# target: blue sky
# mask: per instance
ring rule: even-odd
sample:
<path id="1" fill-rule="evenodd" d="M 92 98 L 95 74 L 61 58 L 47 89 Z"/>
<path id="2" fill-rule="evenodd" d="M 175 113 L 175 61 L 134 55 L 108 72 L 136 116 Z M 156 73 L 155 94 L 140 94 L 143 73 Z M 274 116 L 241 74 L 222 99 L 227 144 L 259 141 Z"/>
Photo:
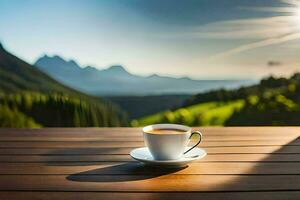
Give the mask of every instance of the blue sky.
<path id="1" fill-rule="evenodd" d="M 40 56 L 44 54 L 52 55 L 57 54 L 67 59 L 73 59 L 83 66 L 90 65 L 100 68 L 105 68 L 113 64 L 122 64 L 132 73 L 144 75 L 155 73 L 174 76 L 189 76 L 194 78 L 209 79 L 216 78 L 220 79 L 233 78 L 259 78 L 270 74 L 279 75 L 288 75 L 300 69 L 300 59 L 299 55 L 300 45 L 300 0 L 186 0 L 182 1 L 168 0 L 72 0 L 0 0 L 0 40 L 7 49 L 32 64 Z M 278 65 L 267 65 L 271 61 L 275 61 Z"/>

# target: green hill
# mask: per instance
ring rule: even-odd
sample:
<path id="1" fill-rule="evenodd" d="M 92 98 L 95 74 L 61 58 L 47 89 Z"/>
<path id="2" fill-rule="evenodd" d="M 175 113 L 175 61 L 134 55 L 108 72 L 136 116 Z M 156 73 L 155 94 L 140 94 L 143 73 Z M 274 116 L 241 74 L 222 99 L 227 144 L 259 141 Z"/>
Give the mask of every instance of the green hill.
<path id="1" fill-rule="evenodd" d="M 55 92 L 73 94 L 80 95 L 80 93 L 65 86 L 59 83 L 47 75 L 40 71 L 35 67 L 27 63 L 6 51 L 0 43 L 0 91 L 7 93 L 11 93 L 29 91 L 33 91 L 45 93 L 50 93 Z"/>
<path id="2" fill-rule="evenodd" d="M 6 51 L 0 43 L 0 116 L 1 114 L 0 127 L 29 127 L 52 126 L 59 126 L 63 127 L 68 126 L 127 126 L 127 116 L 120 108 L 113 104 L 100 98 L 87 95 L 63 85 L 37 69 L 37 68 L 27 63 Z"/>
<path id="3" fill-rule="evenodd" d="M 289 126 L 300 126 L 300 105 L 298 100 L 298 102 L 280 94 L 275 94 L 269 93 L 268 95 L 260 96 L 252 96 L 248 97 L 243 108 L 234 112 L 230 118 L 226 121 L 225 125 L 228 126 Z"/>
<path id="4" fill-rule="evenodd" d="M 132 123 L 133 126 L 143 126 L 151 124 L 162 123 L 169 123 L 184 124 L 190 126 L 223 126 L 225 123 L 231 116 L 235 111 L 241 109 L 244 105 L 244 100 L 234 100 L 236 101 L 224 102 L 214 102 L 202 103 L 195 105 L 182 108 L 172 111 L 167 111 L 145 117 L 137 120 L 133 120 Z"/>
<path id="5" fill-rule="evenodd" d="M 198 94 L 191 97 L 185 101 L 181 108 L 175 110 L 163 112 L 131 121 L 133 126 L 142 126 L 155 123 L 178 123 L 193 126 L 247 126 L 268 126 L 279 125 L 300 126 L 300 74 L 297 73 L 289 78 L 279 78 L 269 77 L 264 79 L 258 84 L 253 86 L 240 88 L 236 90 L 226 90 L 222 89 L 205 93 Z"/>

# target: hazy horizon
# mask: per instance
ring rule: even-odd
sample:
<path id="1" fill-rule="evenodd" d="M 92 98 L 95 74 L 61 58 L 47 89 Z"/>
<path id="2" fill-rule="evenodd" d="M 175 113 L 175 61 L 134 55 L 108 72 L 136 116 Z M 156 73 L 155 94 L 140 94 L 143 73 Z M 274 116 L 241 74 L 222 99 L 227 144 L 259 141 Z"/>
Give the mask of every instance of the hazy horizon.
<path id="1" fill-rule="evenodd" d="M 176 77 L 188 76 L 194 79 L 258 79 L 271 74 L 279 76 L 288 76 L 300 69 L 300 59 L 298 55 L 300 38 L 300 0 L 268 0 L 254 1 L 240 0 L 220 1 L 212 0 L 176 2 L 167 0 L 161 1 L 121 1 L 117 0 L 105 1 L 71 1 L 67 0 L 59 1 L 43 1 L 31 0 L 27 1 L 13 0 L 0 0 L 0 11 L 3 15 L 0 20 L 0 41 L 6 49 L 23 59 L 32 64 L 41 56 L 45 54 L 52 56 L 57 55 L 67 60 L 73 59 L 81 66 L 91 66 L 103 69 L 113 65 L 122 65 L 131 73 L 145 76 L 153 74 Z"/>
<path id="2" fill-rule="evenodd" d="M 189 76 L 175 75 L 165 75 L 157 73 L 145 74 L 138 74 L 134 72 L 129 71 L 127 67 L 121 64 L 113 64 L 108 66 L 98 67 L 99 66 L 82 65 L 75 59 L 69 59 L 64 57 L 60 55 L 55 54 L 51 55 L 46 54 L 42 54 L 39 58 L 32 63 L 29 64 L 35 65 L 36 62 L 40 59 L 44 57 L 48 57 L 54 59 L 52 58 L 58 57 L 62 59 L 67 62 L 75 62 L 77 66 L 83 69 L 89 67 L 95 68 L 100 71 L 110 69 L 110 68 L 115 66 L 119 66 L 123 68 L 129 73 L 133 75 L 135 75 L 143 77 L 149 77 L 154 75 L 176 78 L 189 78 L 193 80 L 251 80 L 258 81 L 258 79 L 251 79 L 231 78 L 232 79 L 227 78 L 223 79 L 219 78 L 215 79 L 214 78 L 200 79 L 196 79 Z"/>

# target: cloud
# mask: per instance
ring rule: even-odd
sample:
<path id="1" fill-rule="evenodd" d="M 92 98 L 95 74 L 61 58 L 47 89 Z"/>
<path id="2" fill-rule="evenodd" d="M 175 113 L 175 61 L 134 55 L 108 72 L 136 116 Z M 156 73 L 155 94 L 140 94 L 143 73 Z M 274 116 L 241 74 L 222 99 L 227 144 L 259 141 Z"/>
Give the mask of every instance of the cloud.
<path id="1" fill-rule="evenodd" d="M 208 60 L 221 58 L 233 55 L 246 51 L 258 48 L 282 43 L 300 38 L 300 33 L 296 33 L 292 34 L 286 34 L 286 35 L 268 39 L 240 46 L 237 47 L 214 55 L 208 58 Z"/>
<path id="2" fill-rule="evenodd" d="M 216 59 L 234 55 L 240 53 L 254 49 L 282 43 L 293 40 L 300 39 L 300 0 L 282 0 L 281 2 L 288 5 L 284 7 L 252 8 L 254 10 L 259 11 L 263 11 L 272 12 L 275 14 L 281 14 L 281 15 L 269 17 L 249 19 L 244 19 L 224 21 L 214 23 L 204 26 L 197 28 L 193 34 L 196 37 L 212 39 L 228 39 L 232 40 L 243 39 L 254 39 L 258 41 L 242 45 L 225 51 L 214 55 L 208 58 L 208 60 Z"/>
<path id="3" fill-rule="evenodd" d="M 223 21 L 210 24 L 197 28 L 193 31 L 189 33 L 191 37 L 192 36 L 201 38 L 216 39 L 260 39 L 264 38 L 280 36 L 296 30 L 300 28 L 291 24 L 294 18 L 291 16 L 276 16 L 278 17 L 261 18 L 251 19 L 237 20 Z"/>
<path id="4" fill-rule="evenodd" d="M 300 5 L 300 1 L 298 0 L 281 0 L 281 2 L 292 5 Z"/>

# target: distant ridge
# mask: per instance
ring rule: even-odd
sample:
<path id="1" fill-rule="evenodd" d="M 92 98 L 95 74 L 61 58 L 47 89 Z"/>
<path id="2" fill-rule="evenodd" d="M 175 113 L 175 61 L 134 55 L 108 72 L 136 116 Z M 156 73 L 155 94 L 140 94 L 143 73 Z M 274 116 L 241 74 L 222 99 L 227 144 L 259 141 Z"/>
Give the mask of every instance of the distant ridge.
<path id="1" fill-rule="evenodd" d="M 91 66 L 83 67 L 79 66 L 74 60 L 67 61 L 59 56 L 52 56 L 52 57 L 45 55 L 37 60 L 35 64 L 38 68 L 50 75 L 54 78 L 72 87 L 85 92 L 96 95 L 131 95 L 174 94 L 193 94 L 219 88 L 235 88 L 248 85 L 255 83 L 253 80 L 194 80 L 188 77 L 174 78 L 175 77 L 162 76 L 155 74 L 148 76 L 141 76 L 135 75 L 129 72 L 121 65 L 114 65 L 105 69 L 99 70 L 95 67 Z"/>
<path id="2" fill-rule="evenodd" d="M 34 127 L 47 126 L 115 126 L 126 125 L 126 115 L 114 104 L 100 98 L 91 96 L 73 89 L 60 83 L 35 67 L 29 64 L 3 49 L 1 44 L 0 53 L 0 114 L 2 117 L 0 121 L 0 127 L 7 127 L 17 125 L 16 121 L 18 116 L 20 121 L 28 117 L 27 122 L 20 125 L 19 127 L 30 127 L 34 124 Z M 1 121 L 2 119 L 9 120 L 13 120 L 6 122 Z M 72 61 L 68 64 L 75 66 Z"/>

